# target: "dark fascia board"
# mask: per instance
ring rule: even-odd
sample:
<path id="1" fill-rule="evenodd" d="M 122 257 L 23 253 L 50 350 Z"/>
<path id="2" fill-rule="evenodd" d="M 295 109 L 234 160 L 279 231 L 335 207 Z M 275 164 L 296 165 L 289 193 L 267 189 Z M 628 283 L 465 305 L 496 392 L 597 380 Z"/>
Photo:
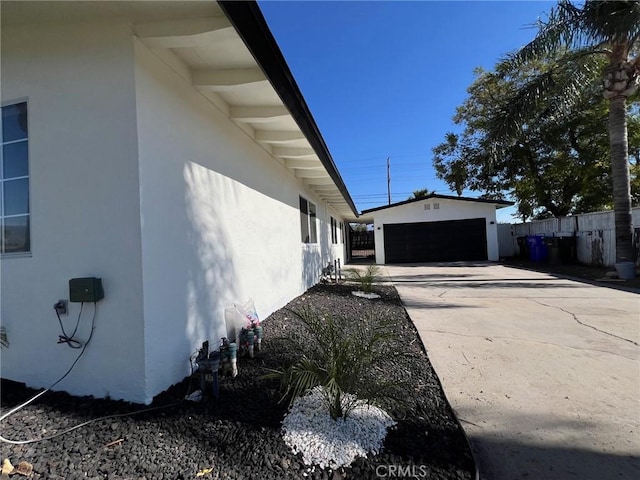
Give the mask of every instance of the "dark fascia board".
<path id="1" fill-rule="evenodd" d="M 502 208 L 514 205 L 514 202 L 502 200 L 495 200 L 474 198 L 435 194 L 431 194 L 424 197 L 399 202 L 392 204 L 365 210 L 360 213 L 365 214 L 376 211 L 382 210 L 399 206 L 416 202 L 434 198 L 437 199 L 443 199 L 459 201 L 494 204 L 498 208 Z"/>
<path id="2" fill-rule="evenodd" d="M 331 178 L 338 188 L 356 217 L 358 212 L 352 199 L 315 122 L 299 88 L 265 20 L 259 7 L 255 1 L 218 0 L 219 4 L 253 56 L 273 85 L 281 99 L 310 143 Z"/>

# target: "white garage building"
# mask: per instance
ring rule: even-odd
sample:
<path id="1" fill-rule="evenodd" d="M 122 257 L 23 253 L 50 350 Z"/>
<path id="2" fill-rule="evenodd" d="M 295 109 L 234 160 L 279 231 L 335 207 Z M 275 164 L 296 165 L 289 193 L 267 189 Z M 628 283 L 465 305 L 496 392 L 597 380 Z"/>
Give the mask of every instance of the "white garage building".
<path id="1" fill-rule="evenodd" d="M 362 211 L 361 221 L 374 223 L 375 239 L 376 264 L 466 261 L 495 261 L 499 259 L 496 214 L 497 209 L 513 205 L 513 202 L 432 194 L 422 198 L 409 200 Z"/>

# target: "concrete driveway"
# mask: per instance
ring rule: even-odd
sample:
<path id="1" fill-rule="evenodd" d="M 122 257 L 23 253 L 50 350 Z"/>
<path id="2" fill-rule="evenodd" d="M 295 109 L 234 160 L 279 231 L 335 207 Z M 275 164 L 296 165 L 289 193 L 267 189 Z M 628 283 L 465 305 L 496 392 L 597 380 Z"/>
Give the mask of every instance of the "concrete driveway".
<path id="1" fill-rule="evenodd" d="M 424 265 L 384 266 L 383 270 L 396 287 L 421 337 L 448 397 L 472 443 L 482 478 L 490 480 L 640 479 L 640 295 L 558 278 L 549 275 L 492 264 Z"/>

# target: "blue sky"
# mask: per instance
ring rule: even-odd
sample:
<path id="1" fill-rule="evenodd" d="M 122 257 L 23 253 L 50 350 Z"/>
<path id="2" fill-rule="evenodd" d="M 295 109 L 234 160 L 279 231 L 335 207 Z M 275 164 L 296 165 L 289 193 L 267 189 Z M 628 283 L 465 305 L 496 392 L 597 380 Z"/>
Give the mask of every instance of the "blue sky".
<path id="1" fill-rule="evenodd" d="M 446 132 L 458 130 L 451 120 L 456 108 L 465 100 L 467 87 L 474 81 L 473 69 L 479 67 L 490 70 L 503 55 L 522 46 L 535 36 L 536 29 L 531 26 L 539 17 L 543 18 L 556 2 L 540 1 L 347 1 L 286 1 L 258 0 L 261 10 L 288 63 L 359 211 L 387 204 L 386 158 L 390 157 L 392 202 L 406 200 L 414 190 L 425 188 L 444 194 L 451 194 L 446 184 L 436 178 L 432 166 L 432 148 L 443 141 Z M 511 221 L 511 208 L 498 211 L 498 221 Z M 477 196 L 482 192 L 464 192 L 470 196 Z"/>

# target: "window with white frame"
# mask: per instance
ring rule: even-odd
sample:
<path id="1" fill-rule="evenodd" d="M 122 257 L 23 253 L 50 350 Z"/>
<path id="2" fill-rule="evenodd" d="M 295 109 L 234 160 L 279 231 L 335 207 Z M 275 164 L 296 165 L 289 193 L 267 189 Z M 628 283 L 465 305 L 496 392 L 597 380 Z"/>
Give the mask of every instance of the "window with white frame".
<path id="1" fill-rule="evenodd" d="M 2 146 L 0 156 L 0 253 L 6 254 L 30 252 L 30 226 L 28 140 L 27 109 L 27 102 L 21 102 L 2 106 Z"/>
<path id="2" fill-rule="evenodd" d="M 301 239 L 303 243 L 317 243 L 316 209 L 316 205 L 300 196 L 300 209 L 301 231 Z"/>

